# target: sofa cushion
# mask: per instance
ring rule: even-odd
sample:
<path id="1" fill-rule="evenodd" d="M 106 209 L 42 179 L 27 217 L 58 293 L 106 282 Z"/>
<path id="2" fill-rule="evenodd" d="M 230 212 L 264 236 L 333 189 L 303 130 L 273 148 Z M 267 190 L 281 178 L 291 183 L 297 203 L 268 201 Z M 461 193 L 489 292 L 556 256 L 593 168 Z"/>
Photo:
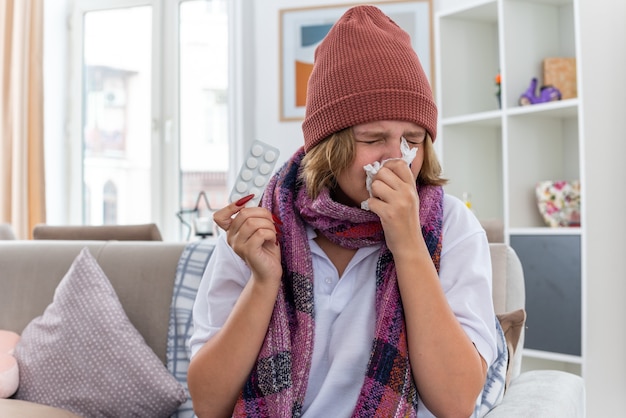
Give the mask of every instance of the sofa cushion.
<path id="1" fill-rule="evenodd" d="M 66 410 L 36 403 L 13 399 L 0 399 L 0 417 L 7 418 L 78 418 L 82 418 Z"/>
<path id="2" fill-rule="evenodd" d="M 132 241 L 162 241 L 162 236 L 157 225 L 153 223 L 147 224 L 117 225 L 72 225 L 58 226 L 42 224 L 36 225 L 33 229 L 33 239 L 38 240 L 109 240 Z"/>
<path id="3" fill-rule="evenodd" d="M 17 361 L 13 356 L 7 353 L 0 352 L 0 399 L 8 398 L 15 393 L 19 384 L 19 371 Z"/>
<path id="4" fill-rule="evenodd" d="M 19 384 L 19 373 L 17 361 L 13 355 L 15 347 L 17 344 L 20 338 L 19 334 L 6 330 L 0 330 L 0 398 L 7 398 L 14 394 Z"/>
<path id="5" fill-rule="evenodd" d="M 31 321 L 24 330 L 15 351 L 15 356 L 18 360 L 21 380 L 15 398 L 66 409 L 84 417 L 111 416 L 135 416 L 168 417 L 186 398 L 184 389 L 167 370 L 128 319 L 110 282 L 88 249 L 84 248 L 73 262 L 69 270 L 56 289 L 53 301 L 40 316 Z"/>
<path id="6" fill-rule="evenodd" d="M 512 359 L 515 358 L 517 349 L 521 349 L 523 347 L 517 347 L 525 324 L 526 314 L 524 309 L 519 309 L 514 311 L 502 314 L 498 314 L 497 316 L 504 333 L 508 351 L 508 360 L 505 388 L 508 388 L 513 375 L 512 364 Z"/>
<path id="7" fill-rule="evenodd" d="M 538 417 L 561 418 L 582 418 L 586 417 L 585 404 L 585 384 L 582 377 L 571 373 L 558 370 L 532 370 L 521 373 L 518 377 L 513 379 L 509 388 L 501 403 L 487 414 L 484 418 Z"/>

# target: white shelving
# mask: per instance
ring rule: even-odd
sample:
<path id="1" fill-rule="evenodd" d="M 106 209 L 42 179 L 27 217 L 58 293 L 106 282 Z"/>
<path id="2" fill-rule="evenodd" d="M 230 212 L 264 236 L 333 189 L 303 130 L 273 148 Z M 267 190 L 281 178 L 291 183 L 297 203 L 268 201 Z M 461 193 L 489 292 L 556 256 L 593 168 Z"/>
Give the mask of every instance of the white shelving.
<path id="1" fill-rule="evenodd" d="M 518 251 L 526 274 L 528 323 L 525 357 L 535 366 L 580 371 L 582 362 L 582 292 L 581 243 L 585 228 L 548 228 L 538 210 L 535 198 L 535 183 L 544 180 L 580 180 L 581 143 L 580 138 L 581 101 L 577 98 L 521 107 L 517 102 L 535 76 L 543 84 L 543 59 L 558 57 L 576 57 L 577 26 L 576 21 L 577 0 L 490 0 L 474 2 L 465 7 L 439 11 L 435 16 L 436 76 L 436 92 L 441 115 L 438 145 L 445 175 L 450 181 L 445 191 L 461 198 L 465 192 L 470 193 L 473 207 L 479 219 L 502 219 L 505 226 L 505 239 Z M 501 74 L 501 94 L 497 97 L 496 74 Z M 560 321 L 569 323 L 569 328 L 557 327 Z"/>

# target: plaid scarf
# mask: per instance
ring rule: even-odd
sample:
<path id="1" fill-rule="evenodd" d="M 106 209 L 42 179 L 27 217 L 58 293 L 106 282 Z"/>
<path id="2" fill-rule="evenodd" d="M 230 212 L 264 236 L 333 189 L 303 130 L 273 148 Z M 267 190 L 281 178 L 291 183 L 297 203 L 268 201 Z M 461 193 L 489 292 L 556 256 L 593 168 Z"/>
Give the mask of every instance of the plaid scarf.
<path id="1" fill-rule="evenodd" d="M 310 199 L 298 178 L 304 152 L 301 148 L 279 171 L 272 179 L 263 197 L 262 204 L 283 221 L 281 245 L 283 272 L 282 282 L 267 333 L 256 363 L 235 407 L 234 417 L 301 417 L 312 357 L 314 338 L 314 303 L 312 258 L 306 232 L 306 224 L 310 225 L 333 242 L 348 248 L 358 248 L 376 243 L 382 243 L 376 273 L 376 315 L 375 334 L 367 370 L 353 416 L 358 417 L 383 416 L 416 417 L 418 397 L 409 362 L 404 317 L 392 254 L 385 245 L 383 231 L 378 216 L 371 212 L 339 204 L 331 199 L 327 189 L 314 200 Z M 443 191 L 441 187 L 418 187 L 422 231 L 435 265 L 439 269 L 443 207 Z"/>

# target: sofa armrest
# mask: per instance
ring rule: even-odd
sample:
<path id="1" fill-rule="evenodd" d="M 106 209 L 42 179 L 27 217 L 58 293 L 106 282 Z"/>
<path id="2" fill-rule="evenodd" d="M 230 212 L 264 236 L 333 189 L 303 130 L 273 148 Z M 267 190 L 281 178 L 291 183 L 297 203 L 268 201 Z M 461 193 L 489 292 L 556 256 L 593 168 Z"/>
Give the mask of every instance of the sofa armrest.
<path id="1" fill-rule="evenodd" d="M 555 370 L 534 370 L 522 373 L 512 381 L 500 404 L 486 415 L 485 418 L 526 418 L 530 417 L 543 418 L 585 418 L 585 392 L 584 381 L 580 376 L 567 372 Z"/>
<path id="2" fill-rule="evenodd" d="M 37 403 L 13 399 L 0 399 L 0 417 L 13 418 L 11 417 L 28 418 L 80 418 L 79 416 L 69 411 Z"/>

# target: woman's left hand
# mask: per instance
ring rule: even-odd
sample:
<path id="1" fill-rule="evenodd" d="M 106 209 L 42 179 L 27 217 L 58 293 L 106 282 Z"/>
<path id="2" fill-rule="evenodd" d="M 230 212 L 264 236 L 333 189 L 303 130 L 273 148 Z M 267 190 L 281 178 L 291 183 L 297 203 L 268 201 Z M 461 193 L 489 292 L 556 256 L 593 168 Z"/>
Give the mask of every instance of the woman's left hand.
<path id="1" fill-rule="evenodd" d="M 370 210 L 379 216 L 384 230 L 387 245 L 393 254 L 405 248 L 416 248 L 416 245 L 423 241 L 419 216 L 419 198 L 415 185 L 415 179 L 408 165 L 403 160 L 390 160 L 385 163 L 374 177 L 372 184 L 372 196 L 368 200 Z"/>

